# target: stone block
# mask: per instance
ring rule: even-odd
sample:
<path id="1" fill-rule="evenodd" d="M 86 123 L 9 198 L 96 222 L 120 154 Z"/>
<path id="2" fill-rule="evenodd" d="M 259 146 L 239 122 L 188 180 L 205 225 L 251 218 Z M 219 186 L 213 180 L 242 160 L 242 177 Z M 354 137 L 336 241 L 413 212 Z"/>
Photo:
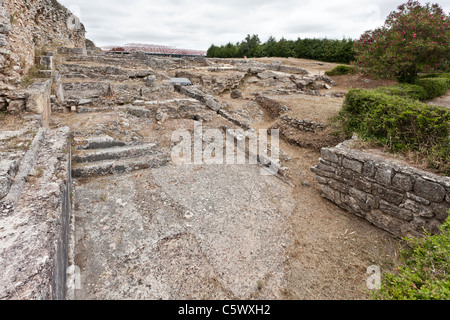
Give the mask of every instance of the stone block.
<path id="1" fill-rule="evenodd" d="M 328 185 L 335 190 L 345 194 L 347 194 L 350 188 L 349 185 L 333 180 L 329 180 Z"/>
<path id="2" fill-rule="evenodd" d="M 359 201 L 366 202 L 367 200 L 367 194 L 364 192 L 354 188 L 350 188 L 349 191 L 349 195 L 359 200 Z"/>
<path id="3" fill-rule="evenodd" d="M 52 56 L 39 56 L 37 57 L 36 58 L 36 63 L 41 66 L 46 70 L 53 70 L 54 68 L 54 57 Z"/>
<path id="4" fill-rule="evenodd" d="M 322 197 L 326 198 L 335 203 L 338 205 L 339 205 L 342 203 L 341 196 L 340 192 L 337 191 L 326 185 L 319 185 L 319 189 L 320 189 L 322 193 Z"/>
<path id="5" fill-rule="evenodd" d="M 402 228 L 404 225 L 404 221 L 399 220 L 394 217 L 384 213 L 379 210 L 372 210 L 366 214 L 366 219 L 370 222 L 376 226 L 393 234 L 399 237 L 403 236 L 402 232 Z"/>
<path id="6" fill-rule="evenodd" d="M 368 205 L 364 202 L 358 200 L 350 196 L 345 196 L 344 200 L 344 204 L 345 204 L 349 207 L 352 212 L 357 214 L 360 216 L 365 216 L 367 212 L 369 209 Z"/>
<path id="7" fill-rule="evenodd" d="M 233 90 L 230 95 L 231 98 L 234 99 L 238 99 L 242 98 L 242 92 L 240 90 L 236 89 L 237 90 Z"/>
<path id="8" fill-rule="evenodd" d="M 381 165 L 377 167 L 375 177 L 376 181 L 380 184 L 384 186 L 389 187 L 391 186 L 392 180 L 393 171 L 392 167 L 385 165 Z"/>
<path id="9" fill-rule="evenodd" d="M 423 205 L 412 200 L 408 200 L 401 206 L 404 208 L 413 212 L 418 215 L 423 217 L 430 218 L 434 217 L 434 215 L 432 207 L 426 206 Z"/>
<path id="10" fill-rule="evenodd" d="M 154 85 L 155 79 L 156 81 L 156 76 L 154 75 L 150 75 L 145 78 L 147 88 L 148 87 L 153 87 Z"/>
<path id="11" fill-rule="evenodd" d="M 423 198 L 418 196 L 413 193 L 407 192 L 407 196 L 408 198 L 413 200 L 419 203 L 427 206 L 430 205 L 431 202 Z"/>
<path id="12" fill-rule="evenodd" d="M 323 148 L 321 151 L 321 155 L 324 160 L 336 163 L 338 163 L 340 162 L 340 158 L 338 154 L 337 154 L 331 150 L 326 148 Z"/>
<path id="13" fill-rule="evenodd" d="M 398 173 L 393 177 L 392 182 L 392 186 L 397 190 L 403 192 L 407 192 L 412 191 L 414 187 L 413 182 L 411 176 Z"/>
<path id="14" fill-rule="evenodd" d="M 25 100 L 11 100 L 8 104 L 7 106 L 7 110 L 9 113 L 16 114 L 20 113 L 25 110 L 25 104 L 26 106 Z"/>
<path id="15" fill-rule="evenodd" d="M 399 193 L 379 185 L 373 183 L 372 194 L 381 198 L 393 204 L 398 206 L 399 205 L 403 202 L 404 198 L 404 196 L 403 195 Z"/>
<path id="16" fill-rule="evenodd" d="M 319 170 L 321 170 L 334 173 L 336 172 L 336 169 L 333 167 L 324 163 L 323 161 L 320 161 L 317 167 L 318 167 Z"/>
<path id="17" fill-rule="evenodd" d="M 355 178 L 354 184 L 353 182 L 354 187 L 365 192 L 370 193 L 371 193 L 372 189 L 372 183 L 362 178 L 357 178 L 356 180 Z"/>
<path id="18" fill-rule="evenodd" d="M 349 159 L 344 157 L 342 164 L 343 167 L 351 170 L 357 173 L 361 174 L 362 172 L 363 164 L 360 162 L 356 160 Z"/>
<path id="19" fill-rule="evenodd" d="M 445 200 L 446 195 L 446 191 L 444 187 L 437 183 L 433 182 L 420 178 L 416 180 L 414 187 L 415 194 L 429 201 L 439 203 Z"/>
<path id="20" fill-rule="evenodd" d="M 325 178 L 321 177 L 317 175 L 316 174 L 315 179 L 319 184 L 324 184 L 324 185 L 328 184 L 328 182 L 329 180 Z"/>
<path id="21" fill-rule="evenodd" d="M 43 115 L 43 122 L 46 127 L 50 118 L 51 110 L 51 104 L 50 99 L 52 83 L 51 79 L 48 80 L 36 82 L 30 86 L 28 90 L 30 94 L 26 102 L 26 110 L 32 112 Z"/>
<path id="22" fill-rule="evenodd" d="M 375 173 L 375 165 L 373 161 L 368 161 L 364 162 L 364 163 L 362 172 L 363 176 L 368 177 L 374 177 Z"/>
<path id="23" fill-rule="evenodd" d="M 443 202 L 439 204 L 434 203 L 430 205 L 436 218 L 437 219 L 443 223 L 444 222 L 445 222 L 448 217 L 448 213 L 447 213 L 450 209 L 450 204 L 447 203 L 447 202 Z"/>
<path id="24" fill-rule="evenodd" d="M 381 202 L 380 200 L 380 205 L 379 209 L 385 213 L 404 221 L 412 221 L 414 217 L 413 213 L 411 211 L 392 205 L 391 204 L 387 202 L 382 200 Z"/>

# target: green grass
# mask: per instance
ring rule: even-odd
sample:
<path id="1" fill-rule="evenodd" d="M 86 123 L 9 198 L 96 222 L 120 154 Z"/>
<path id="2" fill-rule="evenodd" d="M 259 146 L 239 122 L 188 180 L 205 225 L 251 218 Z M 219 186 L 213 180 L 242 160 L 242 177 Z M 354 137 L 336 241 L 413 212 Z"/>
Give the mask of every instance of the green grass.
<path id="1" fill-rule="evenodd" d="M 404 239 L 408 244 L 408 248 L 401 251 L 401 264 L 394 273 L 385 274 L 382 280 L 381 287 L 379 291 L 373 293 L 373 298 L 377 300 L 450 300 L 450 217 L 441 227 L 441 233 L 436 235 L 432 235 L 426 231 L 424 238 L 418 239 Z"/>

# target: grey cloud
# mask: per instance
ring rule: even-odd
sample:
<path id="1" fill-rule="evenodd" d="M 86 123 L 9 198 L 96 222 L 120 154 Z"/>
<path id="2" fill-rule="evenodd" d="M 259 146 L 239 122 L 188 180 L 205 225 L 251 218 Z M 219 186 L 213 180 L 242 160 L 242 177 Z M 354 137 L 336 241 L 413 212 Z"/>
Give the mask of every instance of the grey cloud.
<path id="1" fill-rule="evenodd" d="M 205 50 L 213 43 L 217 45 L 240 41 L 248 34 L 258 34 L 263 42 L 271 35 L 280 38 L 295 39 L 299 37 L 313 37 L 342 38 L 343 36 L 357 38 L 365 31 L 381 25 L 389 13 L 405 0 L 338 0 L 305 0 L 230 0 L 224 1 L 202 0 L 169 0 L 165 1 L 147 0 L 58 0 L 65 6 L 79 6 L 81 14 L 81 19 L 87 30 L 87 36 L 98 45 L 121 44 L 128 42 L 141 42 L 175 46 L 180 48 Z M 446 12 L 450 12 L 450 4 L 443 4 L 447 1 L 437 1 Z"/>

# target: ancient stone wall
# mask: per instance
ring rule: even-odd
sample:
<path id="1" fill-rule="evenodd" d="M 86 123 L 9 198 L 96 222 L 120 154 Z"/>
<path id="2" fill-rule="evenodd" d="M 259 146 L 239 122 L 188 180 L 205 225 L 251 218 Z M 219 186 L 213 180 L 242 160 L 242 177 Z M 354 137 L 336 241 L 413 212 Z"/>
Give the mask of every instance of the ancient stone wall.
<path id="1" fill-rule="evenodd" d="M 312 168 L 323 196 L 344 209 L 366 220 L 398 237 L 411 236 L 420 236 L 425 229 L 433 233 L 439 232 L 439 227 L 448 217 L 447 211 L 450 207 L 450 178 L 436 175 L 395 162 L 384 157 L 346 148 L 342 145 L 335 148 L 323 148 L 321 154 L 322 156 L 318 165 Z"/>
<path id="2" fill-rule="evenodd" d="M 35 58 L 36 52 L 48 50 L 54 50 L 57 46 L 72 47 L 85 47 L 85 31 L 84 27 L 74 15 L 67 9 L 61 5 L 55 0 L 0 0 L 0 89 L 5 87 L 5 84 L 18 84 L 23 76 L 27 74 L 31 66 L 35 65 Z"/>
<path id="3" fill-rule="evenodd" d="M 290 110 L 289 109 L 289 108 L 272 99 L 262 95 L 258 95 L 255 97 L 255 101 L 264 109 L 269 113 L 271 117 L 275 118 L 279 117 L 284 113 Z"/>
<path id="4" fill-rule="evenodd" d="M 296 129 L 301 131 L 312 132 L 320 131 L 325 129 L 326 125 L 318 122 L 307 119 L 300 120 L 298 119 L 293 118 L 288 115 L 287 115 L 280 117 L 281 125 L 285 125 Z"/>

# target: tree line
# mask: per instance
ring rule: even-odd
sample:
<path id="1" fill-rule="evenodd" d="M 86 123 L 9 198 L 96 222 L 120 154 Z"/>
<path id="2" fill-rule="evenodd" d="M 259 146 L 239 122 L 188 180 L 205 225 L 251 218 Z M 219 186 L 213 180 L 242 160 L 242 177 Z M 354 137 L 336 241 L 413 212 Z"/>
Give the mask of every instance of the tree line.
<path id="1" fill-rule="evenodd" d="M 299 38 L 296 41 L 283 38 L 277 41 L 272 35 L 266 42 L 262 43 L 258 35 L 248 35 L 244 40 L 235 44 L 229 43 L 225 45 L 217 46 L 213 44 L 207 51 L 207 56 L 213 58 L 241 58 L 246 57 L 250 58 L 259 57 L 288 57 L 310 59 L 329 62 L 344 63 L 349 63 L 354 60 L 355 56 L 354 47 L 354 40 L 345 38 L 341 40 L 308 38 L 303 39 Z"/>

